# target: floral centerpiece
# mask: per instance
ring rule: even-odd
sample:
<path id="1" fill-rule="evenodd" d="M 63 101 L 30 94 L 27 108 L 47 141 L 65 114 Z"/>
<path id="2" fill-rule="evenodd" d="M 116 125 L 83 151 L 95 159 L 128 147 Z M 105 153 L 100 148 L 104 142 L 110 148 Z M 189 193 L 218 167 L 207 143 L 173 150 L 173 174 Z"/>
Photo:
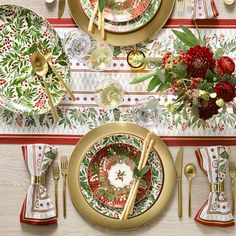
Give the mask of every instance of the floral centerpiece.
<path id="1" fill-rule="evenodd" d="M 235 63 L 230 57 L 223 55 L 219 52 L 213 52 L 211 46 L 204 37 L 202 38 L 198 32 L 197 38 L 188 28 L 181 26 L 182 31 L 172 30 L 178 39 L 178 46 L 174 53 L 169 51 L 168 50 L 160 60 L 157 60 L 156 67 L 154 70 L 143 75 L 137 77 L 130 83 L 134 84 L 142 82 L 146 80 L 150 80 L 147 90 L 150 91 L 167 91 L 177 96 L 176 97 L 175 101 L 171 103 L 169 102 L 165 104 L 166 108 L 173 114 L 180 114 L 183 109 L 191 111 L 196 120 L 201 119 L 206 121 L 218 113 L 220 109 L 225 109 L 230 104 L 233 108 L 233 112 L 236 113 L 236 106 L 233 101 L 236 95 L 235 89 L 236 79 L 234 74 L 235 70 Z"/>

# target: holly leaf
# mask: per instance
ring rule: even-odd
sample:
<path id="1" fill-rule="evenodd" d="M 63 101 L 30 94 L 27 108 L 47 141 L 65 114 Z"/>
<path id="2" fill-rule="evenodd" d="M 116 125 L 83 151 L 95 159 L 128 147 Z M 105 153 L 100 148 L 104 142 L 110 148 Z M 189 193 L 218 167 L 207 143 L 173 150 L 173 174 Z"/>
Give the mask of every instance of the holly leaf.
<path id="1" fill-rule="evenodd" d="M 140 172 L 139 174 L 139 168 L 138 170 L 137 166 L 134 167 L 133 177 L 135 178 L 139 178 L 140 176 L 139 177 Z"/>
<path id="2" fill-rule="evenodd" d="M 140 176 L 138 177 L 143 177 L 147 172 L 149 169 L 149 167 L 147 166 L 143 167 L 139 172 L 140 172 Z"/>
<path id="3" fill-rule="evenodd" d="M 119 109 L 115 108 L 114 110 L 113 108 L 113 113 L 115 121 L 119 121 L 121 116 L 121 111 Z"/>

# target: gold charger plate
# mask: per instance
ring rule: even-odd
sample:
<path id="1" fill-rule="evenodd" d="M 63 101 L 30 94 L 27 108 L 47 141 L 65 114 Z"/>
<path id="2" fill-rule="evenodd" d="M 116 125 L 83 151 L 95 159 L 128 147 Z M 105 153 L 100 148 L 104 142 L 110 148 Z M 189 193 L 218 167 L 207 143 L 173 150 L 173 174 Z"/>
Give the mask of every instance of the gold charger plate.
<path id="1" fill-rule="evenodd" d="M 153 148 L 158 155 L 162 163 L 164 176 L 164 180 L 161 192 L 155 203 L 146 211 L 140 215 L 123 221 L 105 216 L 93 209 L 86 200 L 82 192 L 80 184 L 80 167 L 84 157 L 88 150 L 97 142 L 101 139 L 112 135 L 127 134 L 144 140 L 149 130 L 133 123 L 119 122 L 102 125 L 91 131 L 78 142 L 73 152 L 69 163 L 68 178 L 68 182 L 71 198 L 75 206 L 85 218 L 96 224 L 106 227 L 116 229 L 129 229 L 138 227 L 148 223 L 158 216 L 163 212 L 170 200 L 175 185 L 176 175 L 173 161 L 170 153 L 167 147 L 161 139 L 157 136 L 155 136 L 155 143 Z"/>
<path id="2" fill-rule="evenodd" d="M 124 46 L 133 45 L 146 40 L 149 38 L 162 28 L 171 14 L 176 0 L 166 0 L 162 3 L 158 13 L 154 17 L 148 24 L 141 28 L 136 31 L 124 33 L 106 32 L 106 38 L 105 40 L 108 44 L 116 46 Z M 85 14 L 82 8 L 79 0 L 70 0 L 68 2 L 70 11 L 72 16 L 76 23 L 80 28 L 91 36 L 98 40 L 102 40 L 100 32 L 97 30 L 97 26 L 94 25 L 95 30 L 94 34 L 89 33 L 87 27 L 88 29 L 89 20 Z"/>

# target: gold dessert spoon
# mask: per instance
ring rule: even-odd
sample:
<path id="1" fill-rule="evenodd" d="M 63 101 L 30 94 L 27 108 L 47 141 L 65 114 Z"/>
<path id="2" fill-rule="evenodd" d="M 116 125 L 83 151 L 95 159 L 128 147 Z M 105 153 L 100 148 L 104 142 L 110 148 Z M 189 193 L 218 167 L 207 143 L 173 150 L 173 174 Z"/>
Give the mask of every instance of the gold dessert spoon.
<path id="1" fill-rule="evenodd" d="M 59 117 L 55 106 L 52 100 L 46 79 L 46 75 L 48 71 L 48 65 L 46 61 L 38 51 L 36 51 L 32 54 L 31 63 L 32 67 L 36 74 L 42 78 L 44 84 L 45 90 L 45 92 L 48 98 L 49 105 L 51 109 L 54 122 L 55 125 L 59 119 Z"/>
<path id="2" fill-rule="evenodd" d="M 191 163 L 190 163 L 186 165 L 184 169 L 184 173 L 189 182 L 189 194 L 188 209 L 188 214 L 190 218 L 191 216 L 191 190 L 192 180 L 196 175 L 196 171 L 197 173 L 195 165 Z"/>

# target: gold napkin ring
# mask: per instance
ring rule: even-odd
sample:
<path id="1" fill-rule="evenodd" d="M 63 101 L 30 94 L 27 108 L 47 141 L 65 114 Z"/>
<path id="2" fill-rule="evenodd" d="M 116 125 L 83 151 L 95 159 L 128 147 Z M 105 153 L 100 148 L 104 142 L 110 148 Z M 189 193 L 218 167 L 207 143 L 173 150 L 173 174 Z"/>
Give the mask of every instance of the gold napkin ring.
<path id="1" fill-rule="evenodd" d="M 214 184 L 210 183 L 209 185 L 210 189 L 210 192 L 224 192 L 224 182 L 218 184 Z"/>
<path id="2" fill-rule="evenodd" d="M 46 180 L 45 175 L 41 175 L 43 176 L 31 176 L 31 184 L 34 185 L 41 185 L 45 186 L 46 184 Z"/>

